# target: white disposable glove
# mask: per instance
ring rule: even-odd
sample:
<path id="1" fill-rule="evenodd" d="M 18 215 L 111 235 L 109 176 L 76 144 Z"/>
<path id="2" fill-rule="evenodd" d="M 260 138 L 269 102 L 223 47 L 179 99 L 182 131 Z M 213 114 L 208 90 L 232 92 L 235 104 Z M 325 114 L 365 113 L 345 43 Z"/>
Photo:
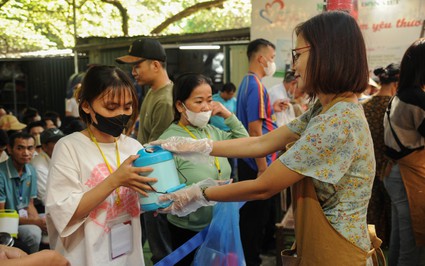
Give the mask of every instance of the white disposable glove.
<path id="1" fill-rule="evenodd" d="M 177 216 L 182 217 L 187 215 L 195 211 L 201 207 L 206 206 L 212 206 L 216 204 L 216 202 L 206 200 L 202 194 L 202 188 L 207 187 L 216 186 L 220 184 L 219 181 L 214 180 L 209 178 L 192 185 L 188 187 L 169 194 L 161 195 L 158 199 L 160 202 L 165 201 L 172 201 L 172 203 L 169 207 L 162 209 L 158 209 L 158 213 L 170 213 Z"/>
<path id="2" fill-rule="evenodd" d="M 201 139 L 195 139 L 186 137 L 174 136 L 168 138 L 164 140 L 157 140 L 149 143 L 149 145 L 160 145 L 164 149 L 175 153 L 179 156 L 186 160 L 194 162 L 208 162 L 212 164 L 214 159 L 208 155 L 212 152 L 213 145 L 213 141 L 207 138 Z"/>

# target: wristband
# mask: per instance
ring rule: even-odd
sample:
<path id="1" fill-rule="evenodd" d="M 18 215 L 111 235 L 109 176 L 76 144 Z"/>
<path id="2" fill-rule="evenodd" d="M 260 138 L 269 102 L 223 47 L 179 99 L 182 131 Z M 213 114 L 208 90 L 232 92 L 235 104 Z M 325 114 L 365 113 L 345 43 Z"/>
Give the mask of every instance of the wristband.
<path id="1" fill-rule="evenodd" d="M 209 187 L 201 187 L 201 191 L 202 195 L 206 201 L 210 201 L 206 195 L 205 190 Z"/>

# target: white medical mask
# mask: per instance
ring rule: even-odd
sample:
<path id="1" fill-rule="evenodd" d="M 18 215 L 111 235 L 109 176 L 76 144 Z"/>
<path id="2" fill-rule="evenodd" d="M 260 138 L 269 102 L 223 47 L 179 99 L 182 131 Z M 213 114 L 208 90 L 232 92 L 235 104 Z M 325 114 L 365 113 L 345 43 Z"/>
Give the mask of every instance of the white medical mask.
<path id="1" fill-rule="evenodd" d="M 200 128 L 204 128 L 208 123 L 210 119 L 212 111 L 208 111 L 196 113 L 191 111 L 182 103 L 182 104 L 186 110 L 187 119 L 192 125 Z"/>
<path id="2" fill-rule="evenodd" d="M 263 68 L 265 69 L 264 70 L 266 75 L 267 76 L 272 77 L 276 70 L 276 65 L 274 61 L 267 61 L 267 66 Z"/>

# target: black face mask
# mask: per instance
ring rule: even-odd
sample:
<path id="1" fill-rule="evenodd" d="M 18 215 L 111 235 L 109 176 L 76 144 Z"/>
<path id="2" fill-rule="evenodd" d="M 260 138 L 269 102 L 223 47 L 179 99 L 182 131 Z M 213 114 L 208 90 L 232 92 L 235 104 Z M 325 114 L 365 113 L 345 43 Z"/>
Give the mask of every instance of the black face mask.
<path id="1" fill-rule="evenodd" d="M 99 130 L 114 137 L 118 137 L 123 131 L 127 126 L 127 124 L 131 116 L 132 115 L 120 115 L 113 117 L 105 117 L 95 112 L 95 117 L 97 121 L 97 124 L 93 122 L 93 126 L 97 128 Z"/>

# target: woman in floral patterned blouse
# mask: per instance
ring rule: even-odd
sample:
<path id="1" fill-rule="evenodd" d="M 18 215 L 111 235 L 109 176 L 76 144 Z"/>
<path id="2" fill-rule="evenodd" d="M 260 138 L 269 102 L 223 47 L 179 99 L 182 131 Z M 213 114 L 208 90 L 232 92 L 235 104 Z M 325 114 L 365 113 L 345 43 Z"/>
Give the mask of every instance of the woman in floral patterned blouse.
<path id="1" fill-rule="evenodd" d="M 305 184 L 311 186 L 320 210 L 317 217 L 309 217 L 309 211 L 299 212 L 294 208 L 298 258 L 302 257 L 303 265 L 328 265 L 331 260 L 337 265 L 365 265 L 370 244 L 366 220 L 367 208 L 375 175 L 375 162 L 372 139 L 362 106 L 358 101 L 356 94 L 363 92 L 367 87 L 368 73 L 365 44 L 360 30 L 355 20 L 347 12 L 331 11 L 320 14 L 297 26 L 295 32 L 297 36 L 296 47 L 293 51 L 294 70 L 299 84 L 304 84 L 303 90 L 312 98 L 317 100 L 312 108 L 288 124 L 260 137 L 254 137 L 214 142 L 206 140 L 196 140 L 175 138 L 159 142 L 165 148 L 183 155 L 187 152 L 198 152 L 215 156 L 256 158 L 285 148 L 288 143 L 295 141 L 291 147 L 275 161 L 257 179 L 220 186 L 202 187 L 195 185 L 162 198 L 171 199 L 175 202 L 163 211 L 181 215 L 210 201 L 237 201 L 267 199 L 292 185 Z M 322 215 L 332 230 L 324 231 L 309 228 L 322 221 Z M 300 197 L 308 201 L 307 194 L 300 193 Z M 327 241 L 330 234 L 334 235 L 331 241 Z M 303 230 L 308 231 L 308 235 L 303 235 Z M 337 238 L 343 242 L 332 241 Z"/>

